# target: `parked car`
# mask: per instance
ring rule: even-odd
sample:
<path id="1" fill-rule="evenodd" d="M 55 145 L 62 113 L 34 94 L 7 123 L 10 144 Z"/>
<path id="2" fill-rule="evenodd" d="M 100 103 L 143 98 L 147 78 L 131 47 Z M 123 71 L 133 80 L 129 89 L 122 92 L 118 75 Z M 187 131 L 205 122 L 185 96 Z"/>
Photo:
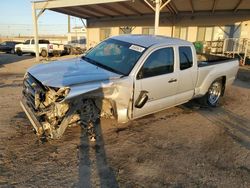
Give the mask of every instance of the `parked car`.
<path id="1" fill-rule="evenodd" d="M 29 118 L 36 131 L 39 136 L 46 134 L 52 138 L 57 138 L 61 137 L 67 127 L 75 124 L 79 124 L 89 128 L 101 116 L 115 118 L 118 123 L 124 123 L 161 110 L 185 103 L 190 100 L 196 98 L 201 98 L 204 104 L 215 107 L 220 99 L 224 94 L 226 87 L 234 82 L 239 65 L 238 60 L 222 57 L 202 54 L 197 56 L 196 51 L 192 43 L 179 39 L 160 36 L 140 35 L 123 35 L 109 38 L 87 52 L 80 58 L 54 62 L 47 64 L 42 64 L 36 65 L 29 69 L 24 78 L 23 98 L 21 102 L 21 106 Z"/>
<path id="2" fill-rule="evenodd" d="M 10 41 L 6 41 L 0 44 L 0 51 L 13 54 L 15 53 L 15 45 L 20 43 L 21 42 Z"/>
<path id="3" fill-rule="evenodd" d="M 39 45 L 39 54 L 43 57 L 47 57 L 48 55 L 55 54 L 61 54 L 64 49 L 64 46 L 61 44 L 52 44 L 48 41 L 50 40 L 40 40 L 38 41 Z M 15 50 L 16 54 L 20 56 L 25 53 L 28 53 L 35 54 L 35 43 L 34 39 L 30 39 L 32 40 L 28 40 L 21 44 L 19 44 L 15 46 Z"/>
<path id="4" fill-rule="evenodd" d="M 66 45 L 64 45 L 64 51 L 61 53 L 64 55 L 78 55 L 82 54 L 86 51 L 86 47 L 85 49 L 77 47 L 72 46 L 68 44 Z"/>

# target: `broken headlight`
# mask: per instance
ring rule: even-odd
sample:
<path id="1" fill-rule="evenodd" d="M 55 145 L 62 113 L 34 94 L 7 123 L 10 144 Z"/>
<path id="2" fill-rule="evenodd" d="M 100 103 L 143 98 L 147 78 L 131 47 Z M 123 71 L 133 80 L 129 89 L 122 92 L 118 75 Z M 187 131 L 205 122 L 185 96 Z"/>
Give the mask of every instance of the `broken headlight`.
<path id="1" fill-rule="evenodd" d="M 43 102 L 45 106 L 49 106 L 51 104 L 55 102 L 59 102 L 63 101 L 70 91 L 70 88 L 66 87 L 58 88 L 48 87 L 46 92 L 45 94 L 45 98 L 44 102 Z"/>
<path id="2" fill-rule="evenodd" d="M 61 87 L 63 88 L 59 88 L 56 92 L 56 96 L 55 94 L 56 99 L 55 100 L 56 102 L 60 102 L 60 101 L 64 100 L 65 97 L 69 94 L 70 90 L 70 88 L 68 87 Z"/>

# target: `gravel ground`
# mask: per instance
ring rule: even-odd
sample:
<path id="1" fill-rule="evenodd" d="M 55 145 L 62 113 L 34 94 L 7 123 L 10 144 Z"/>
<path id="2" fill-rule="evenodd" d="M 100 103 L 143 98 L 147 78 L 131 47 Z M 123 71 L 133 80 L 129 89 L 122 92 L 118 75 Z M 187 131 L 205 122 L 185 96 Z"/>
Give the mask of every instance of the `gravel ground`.
<path id="1" fill-rule="evenodd" d="M 194 102 L 190 102 L 131 122 L 125 125 L 117 126 L 113 120 L 101 119 L 99 127 L 99 136 L 96 143 L 89 143 L 84 132 L 78 127 L 69 128 L 60 140 L 51 140 L 42 144 L 33 133 L 29 122 L 19 104 L 22 87 L 22 78 L 27 68 L 35 64 L 33 56 L 25 56 L 19 57 L 14 55 L 0 53 L 0 138 L 1 142 L 0 149 L 0 187 L 137 187 L 246 187 L 250 187 L 250 83 L 250 67 L 245 67 L 239 71 L 238 77 L 233 86 L 226 89 L 225 97 L 221 101 L 219 108 L 203 108 Z"/>

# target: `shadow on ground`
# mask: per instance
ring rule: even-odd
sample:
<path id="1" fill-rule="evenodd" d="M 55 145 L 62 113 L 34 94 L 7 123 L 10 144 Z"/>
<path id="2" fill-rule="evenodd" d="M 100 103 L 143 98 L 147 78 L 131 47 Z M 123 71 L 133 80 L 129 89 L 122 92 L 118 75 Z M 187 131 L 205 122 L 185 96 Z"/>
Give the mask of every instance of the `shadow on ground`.
<path id="1" fill-rule="evenodd" d="M 96 123 L 95 130 L 97 135 L 96 140 L 95 142 L 91 142 L 88 137 L 88 136 L 84 130 L 85 129 L 81 129 L 82 134 L 81 135 L 80 139 L 79 154 L 79 180 L 78 187 L 110 187 L 114 188 L 118 187 L 118 183 L 117 183 L 115 174 L 113 170 L 108 164 L 105 150 L 103 137 L 102 135 L 102 131 L 100 127 L 100 121 Z"/>
<path id="2" fill-rule="evenodd" d="M 18 56 L 15 54 L 10 54 L 0 53 L 0 68 L 4 67 L 4 65 L 13 63 L 17 63 L 17 62 L 30 59 L 34 58 L 35 57 L 27 54 L 26 54 L 22 56 Z"/>

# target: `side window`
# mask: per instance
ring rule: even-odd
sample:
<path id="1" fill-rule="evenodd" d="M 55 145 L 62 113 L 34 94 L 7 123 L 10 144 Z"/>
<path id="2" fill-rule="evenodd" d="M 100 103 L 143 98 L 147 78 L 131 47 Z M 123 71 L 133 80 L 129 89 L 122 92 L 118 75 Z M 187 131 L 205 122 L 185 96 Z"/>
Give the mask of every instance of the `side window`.
<path id="1" fill-rule="evenodd" d="M 137 79 L 139 79 L 151 77 L 165 74 L 173 72 L 174 68 L 174 55 L 173 48 L 165 48 L 154 51 L 151 55 L 150 55 L 144 63 L 143 67 L 142 67 L 137 76 Z"/>
<path id="2" fill-rule="evenodd" d="M 23 43 L 26 44 L 30 44 L 30 40 L 27 40 Z"/>
<path id="3" fill-rule="evenodd" d="M 35 43 L 33 38 L 31 41 L 31 44 L 34 44 Z"/>
<path id="4" fill-rule="evenodd" d="M 179 47 L 179 54 L 180 66 L 180 70 L 184 70 L 189 68 L 193 66 L 193 58 L 192 51 L 190 47 Z"/>

